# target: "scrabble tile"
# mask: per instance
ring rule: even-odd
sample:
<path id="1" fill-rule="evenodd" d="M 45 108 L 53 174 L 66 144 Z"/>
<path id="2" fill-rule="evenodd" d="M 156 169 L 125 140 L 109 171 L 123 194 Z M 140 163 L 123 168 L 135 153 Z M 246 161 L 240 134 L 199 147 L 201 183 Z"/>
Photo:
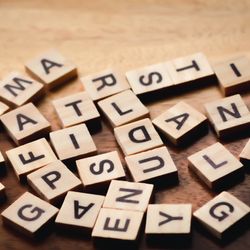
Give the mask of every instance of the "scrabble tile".
<path id="1" fill-rule="evenodd" d="M 192 107 L 184 102 L 180 102 L 175 105 L 161 114 L 152 121 L 153 123 L 167 138 L 169 140 L 175 145 L 179 145 L 187 143 L 194 139 L 199 135 L 201 131 L 205 131 L 207 128 L 207 118 L 203 114 L 196 110 Z"/>
<path id="2" fill-rule="evenodd" d="M 145 211 L 151 198 L 153 189 L 153 184 L 138 183 L 116 180 L 112 180 L 105 198 L 104 202 L 103 207 L 130 210 L 146 212 Z"/>
<path id="3" fill-rule="evenodd" d="M 90 233 L 94 226 L 98 215 L 101 208 L 104 200 L 104 196 L 92 194 L 84 193 L 69 191 L 66 196 L 58 214 L 55 221 L 57 224 L 64 228 L 69 228 L 70 230 L 75 229 L 80 229 L 86 233 Z"/>
<path id="4" fill-rule="evenodd" d="M 188 157 L 189 166 L 191 170 L 195 172 L 201 180 L 205 182 L 208 187 L 212 188 L 216 188 L 226 184 L 229 182 L 232 184 L 237 181 L 236 180 L 244 175 L 243 170 L 243 166 L 240 161 L 225 148 L 221 143 L 218 142 Z"/>
<path id="5" fill-rule="evenodd" d="M 237 58 L 233 58 L 229 60 L 218 63 L 217 64 L 213 66 L 214 71 L 216 75 L 221 89 L 225 97 L 226 96 L 227 96 L 241 92 L 244 90 L 249 89 L 250 79 L 250 74 L 249 70 L 250 66 L 250 61 L 246 56 L 242 56 Z"/>
<path id="6" fill-rule="evenodd" d="M 1 203 L 3 199 L 4 201 L 5 193 L 5 187 L 1 182 L 0 184 L 0 201 Z"/>
<path id="7" fill-rule="evenodd" d="M 10 107 L 4 103 L 0 101 L 0 116 L 7 112 L 8 110 L 9 112 Z"/>
<path id="8" fill-rule="evenodd" d="M 176 85 L 185 84 L 194 82 L 203 84 L 208 81 L 210 80 L 214 80 L 214 72 L 211 67 L 206 57 L 203 53 L 197 53 L 195 54 L 190 55 L 183 57 L 177 58 L 171 61 L 166 62 L 165 65 L 167 68 L 169 74 L 175 86 Z"/>
<path id="9" fill-rule="evenodd" d="M 13 107 L 17 107 L 22 105 L 28 102 L 37 100 L 39 98 L 45 93 L 44 90 L 44 85 L 41 83 L 34 80 L 29 77 L 25 76 L 18 72 L 12 72 L 3 79 L 0 83 L 0 99 L 5 102 L 10 106 Z"/>
<path id="10" fill-rule="evenodd" d="M 248 164 L 249 166 L 250 160 L 250 138 L 248 141 L 241 152 L 239 156 L 239 158 L 242 164 L 244 164 L 249 170 Z"/>
<path id="11" fill-rule="evenodd" d="M 111 180 L 116 179 L 120 179 L 125 178 L 125 173 L 121 162 L 118 154 L 115 150 L 111 152 L 105 153 L 90 157 L 81 159 L 76 161 L 78 172 L 81 179 L 86 190 L 90 190 L 97 189 L 103 189 L 108 186 Z"/>
<path id="12" fill-rule="evenodd" d="M 173 82 L 168 72 L 166 65 L 162 63 L 158 64 L 156 64 L 133 70 L 126 72 L 126 76 L 131 87 L 133 91 L 136 95 L 141 95 L 143 94 L 157 91 L 162 90 L 173 85 Z"/>
<path id="13" fill-rule="evenodd" d="M 50 131 L 51 125 L 40 112 L 32 103 L 29 103 L 17 108 L 1 116 L 1 120 L 9 135 L 17 145 L 23 144 L 35 139 L 40 138 L 45 135 Z"/>
<path id="14" fill-rule="evenodd" d="M 133 181 L 138 182 L 147 182 L 156 184 L 160 184 L 163 181 L 165 186 L 169 183 L 173 183 L 178 181 L 178 176 L 177 169 L 167 149 L 164 145 L 163 147 L 157 148 L 133 155 L 125 157 L 128 169 L 132 177 Z"/>
<path id="15" fill-rule="evenodd" d="M 27 180 L 29 184 L 37 193 L 37 194 L 50 203 L 54 204 L 58 204 L 65 196 L 68 191 L 72 190 L 76 190 L 80 189 L 81 182 L 64 164 L 60 161 L 55 161 L 35 171 L 27 176 Z"/>
<path id="16" fill-rule="evenodd" d="M 122 92 L 98 102 L 98 105 L 113 127 L 115 127 L 123 125 L 133 121 L 148 117 L 149 115 L 149 110 L 144 106 L 136 95 L 130 90 L 125 90 L 127 91 Z"/>
<path id="17" fill-rule="evenodd" d="M 5 168 L 5 160 L 3 156 L 1 150 L 0 152 L 0 173 L 1 171 L 1 170 Z"/>
<path id="18" fill-rule="evenodd" d="M 50 89 L 63 83 L 77 76 L 77 70 L 75 65 L 71 61 L 67 59 L 57 51 L 53 49 L 45 52 L 39 55 L 25 64 L 25 68 L 28 73 L 33 77 L 44 83 L 46 88 Z"/>
<path id="19" fill-rule="evenodd" d="M 40 168 L 48 164 L 57 160 L 57 159 L 49 144 L 46 140 L 47 139 L 41 138 L 43 139 L 36 140 L 18 147 L 11 149 L 7 151 L 6 152 L 7 157 L 13 168 L 15 173 L 19 179 L 21 179 L 31 172 Z"/>
<path id="20" fill-rule="evenodd" d="M 235 95 L 221 99 L 205 104 L 205 107 L 208 118 L 212 124 L 218 137 L 221 138 L 232 137 L 236 135 L 243 135 L 244 131 L 248 131 L 250 127 L 250 114 L 248 109 L 241 96 L 239 95 Z"/>
<path id="21" fill-rule="evenodd" d="M 45 226 L 49 222 L 54 218 L 58 211 L 59 210 L 55 207 L 28 192 L 26 192 L 22 195 L 13 203 L 6 209 L 2 213 L 2 219 L 4 224 L 9 226 L 29 236 L 36 236 Z"/>
<path id="22" fill-rule="evenodd" d="M 149 120 L 148 118 L 137 121 L 115 128 L 114 131 L 115 137 L 124 154 L 125 155 L 129 155 L 141 152 L 150 149 L 158 147 L 163 145 L 163 143 L 160 137 L 154 128 L 150 119 Z"/>
<path id="23" fill-rule="evenodd" d="M 145 232 L 148 235 L 163 235 L 170 234 L 177 235 L 190 234 L 191 230 L 192 204 L 150 204 L 147 210 L 147 214 Z"/>
<path id="24" fill-rule="evenodd" d="M 64 128 L 67 127 L 81 123 L 85 122 L 87 126 L 90 131 L 93 130 L 93 131 L 97 130 L 101 128 L 100 117 L 100 115 L 92 100 L 90 99 L 89 95 L 85 92 L 80 92 L 75 94 L 64 97 L 53 101 L 53 105 L 58 116 L 62 127 Z"/>
<path id="25" fill-rule="evenodd" d="M 240 220 L 243 220 L 249 215 L 250 209 L 248 206 L 231 194 L 227 192 L 222 192 L 217 196 L 213 199 L 208 202 L 200 208 L 193 213 L 194 217 L 199 221 L 214 235 L 219 238 L 224 238 L 233 226 L 237 226 L 237 222 L 240 222 Z"/>
<path id="26" fill-rule="evenodd" d="M 92 237 L 96 238 L 109 239 L 113 239 L 127 241 L 135 241 L 138 239 L 140 227 L 142 222 L 143 216 L 143 212 L 133 211 L 127 211 L 123 210 L 106 208 L 101 208 L 100 212 L 95 225 L 92 233 Z"/>
<path id="27" fill-rule="evenodd" d="M 98 73 L 86 76 L 81 78 L 81 81 L 85 89 L 88 93 L 94 102 L 95 101 L 96 101 L 107 97 L 123 91 L 127 89 L 129 89 L 129 85 L 126 81 L 125 77 L 116 69 L 112 68 L 110 68 Z"/>
<path id="28" fill-rule="evenodd" d="M 53 148 L 54 148 L 57 155 L 59 159 L 63 161 L 70 160 L 75 160 L 79 158 L 84 157 L 91 155 L 96 154 L 97 150 L 97 149 L 93 140 L 85 124 L 79 124 L 81 125 L 77 125 L 67 128 L 51 132 L 50 135 L 50 140 Z"/>

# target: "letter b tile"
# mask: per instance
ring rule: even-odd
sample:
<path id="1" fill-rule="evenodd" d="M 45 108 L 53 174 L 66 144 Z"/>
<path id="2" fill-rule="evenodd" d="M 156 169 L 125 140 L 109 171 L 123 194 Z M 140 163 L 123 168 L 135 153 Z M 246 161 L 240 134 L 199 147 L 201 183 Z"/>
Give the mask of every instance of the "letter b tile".
<path id="1" fill-rule="evenodd" d="M 208 202 L 200 208 L 193 213 L 194 217 L 198 219 L 208 230 L 218 238 L 224 238 L 228 232 L 230 232 L 231 227 L 236 225 L 236 223 L 245 219 L 250 212 L 250 208 L 245 204 L 234 196 L 227 192 L 222 192 L 217 196 L 213 199 Z"/>
<path id="2" fill-rule="evenodd" d="M 29 236 L 33 236 L 38 234 L 40 229 L 42 229 L 45 225 L 47 223 L 57 214 L 58 210 L 57 208 L 44 201 L 39 198 L 28 192 L 26 192 L 20 197 L 6 209 L 2 213 L 3 223 L 17 229 L 25 234 Z"/>

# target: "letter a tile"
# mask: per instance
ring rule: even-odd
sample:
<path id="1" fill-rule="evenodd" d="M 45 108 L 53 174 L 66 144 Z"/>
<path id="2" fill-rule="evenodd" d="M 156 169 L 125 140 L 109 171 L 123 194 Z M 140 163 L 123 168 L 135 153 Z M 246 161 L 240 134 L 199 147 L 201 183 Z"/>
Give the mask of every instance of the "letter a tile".
<path id="1" fill-rule="evenodd" d="M 29 141 L 40 138 L 45 135 L 49 132 L 51 128 L 50 124 L 40 112 L 32 103 L 29 103 L 17 108 L 1 116 L 1 120 L 9 135 L 17 145 L 29 142 Z"/>
<path id="2" fill-rule="evenodd" d="M 250 113 L 248 109 L 241 96 L 239 94 L 205 104 L 205 106 L 208 117 L 214 128 L 218 137 L 221 138 L 231 137 L 237 135 L 237 134 L 242 135 L 244 131 L 248 131 L 250 127 Z"/>
<path id="3" fill-rule="evenodd" d="M 222 238 L 226 237 L 232 228 L 232 226 L 237 226 L 237 224 L 247 218 L 250 212 L 250 208 L 248 206 L 231 194 L 227 192 L 222 192 L 217 196 L 213 199 L 208 202 L 200 208 L 193 213 L 194 217 L 198 219 L 198 221 L 204 225 L 208 230 L 218 238 Z"/>
<path id="4" fill-rule="evenodd" d="M 77 71 L 76 67 L 72 62 L 68 60 L 57 51 L 53 49 L 48 51 L 27 62 L 25 66 L 26 71 L 33 77 L 43 83 L 44 83 L 46 88 L 50 89 L 61 84 L 66 82 L 68 80 L 77 76 Z"/>
<path id="5" fill-rule="evenodd" d="M 142 222 L 143 216 L 143 212 L 133 211 L 128 211 L 115 209 L 103 208 L 100 211 L 100 212 L 93 230 L 92 235 L 95 239 L 114 239 L 128 241 L 136 241 L 138 238 L 139 230 Z"/>
<path id="6" fill-rule="evenodd" d="M 158 147 L 163 145 L 163 143 L 160 137 L 153 126 L 151 120 L 147 118 L 145 119 L 130 123 L 126 125 L 121 126 L 114 129 L 114 132 L 116 139 L 124 154 L 125 155 L 129 155 L 141 152 L 150 149 Z"/>
<path id="7" fill-rule="evenodd" d="M 13 203 L 6 209 L 2 213 L 2 219 L 4 224 L 9 226 L 29 236 L 37 236 L 42 228 L 57 215 L 58 209 L 48 203 L 28 192 L 26 192 L 21 196 Z"/>
<path id="8" fill-rule="evenodd" d="M 59 204 L 63 199 L 68 191 L 72 190 L 76 190 L 80 189 L 81 182 L 64 164 L 60 161 L 55 161 L 35 171 L 27 176 L 27 180 L 29 184 L 37 193 L 37 194 L 50 203 L 55 204 Z"/>
<path id="9" fill-rule="evenodd" d="M 226 149 L 221 143 L 216 143 L 188 157 L 189 165 L 190 169 L 194 171 L 210 188 L 215 188 L 215 189 L 219 188 L 228 184 L 232 184 L 237 181 L 244 176 L 243 166 L 239 160 Z"/>
<path id="10" fill-rule="evenodd" d="M 110 208 L 124 209 L 127 210 L 141 211 L 145 212 L 146 209 L 151 198 L 152 193 L 153 189 L 153 185 L 151 184 L 139 183 L 135 183 L 126 181 L 112 180 L 110 185 L 104 202 L 103 207 Z"/>

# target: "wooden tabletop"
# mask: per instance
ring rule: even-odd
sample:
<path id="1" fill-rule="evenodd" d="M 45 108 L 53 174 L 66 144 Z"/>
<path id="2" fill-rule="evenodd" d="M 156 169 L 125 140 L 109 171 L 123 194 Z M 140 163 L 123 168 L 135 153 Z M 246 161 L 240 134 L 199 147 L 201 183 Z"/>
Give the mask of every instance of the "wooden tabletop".
<path id="1" fill-rule="evenodd" d="M 108 1 L 52 0 L 48 1 L 30 0 L 17 0 L 7 1 L 1 0 L 0 5 L 0 78 L 13 70 L 24 71 L 24 63 L 36 55 L 50 48 L 56 48 L 78 65 L 79 76 L 98 72 L 110 66 L 118 66 L 123 73 L 129 70 L 201 51 L 205 53 L 211 63 L 226 59 L 236 55 L 250 55 L 250 1 L 208 1 L 184 0 L 166 1 L 162 0 L 142 1 L 131 0 L 121 1 L 116 0 Z M 216 195 L 199 182 L 197 178 L 188 171 L 187 164 L 187 157 L 193 153 L 217 141 L 215 134 L 211 130 L 208 134 L 187 148 L 179 149 L 168 145 L 171 154 L 178 168 L 180 181 L 179 185 L 156 192 L 156 203 L 192 203 L 194 211 Z M 81 236 L 65 235 L 54 230 L 41 240 L 30 240 L 0 225 L 0 249 L 32 249 L 36 247 L 40 249 L 95 249 L 91 240 Z M 164 110 L 180 101 L 184 100 L 200 111 L 204 111 L 203 104 L 222 97 L 221 93 L 215 83 L 210 86 L 180 93 L 148 104 L 152 119 Z M 233 239 L 222 244 L 211 238 L 209 234 L 194 225 L 192 235 L 192 241 L 183 248 L 188 249 L 250 249 L 250 230 L 246 231 Z M 50 100 L 83 90 L 79 80 L 77 79 L 54 91 L 50 91 L 38 105 L 40 110 L 51 123 L 53 130 L 59 129 L 59 123 Z M 7 201 L 0 205 L 0 212 L 10 204 L 26 190 L 27 186 L 20 184 L 14 174 L 13 169 L 7 166 L 7 172 L 0 177 L 0 181 L 6 186 Z M 93 136 L 94 140 L 100 153 L 119 149 L 110 128 L 103 121 L 103 131 Z M 228 191 L 250 206 L 250 175 L 246 174 L 245 180 Z M 248 139 L 246 138 L 225 143 L 226 147 L 237 157 Z M 0 131 L 0 148 L 3 153 L 14 145 L 4 131 Z M 147 245 L 142 238 L 139 249 L 157 249 L 157 247 Z M 244 100 L 250 108 L 250 92 L 243 95 Z M 165 242 L 162 247 L 168 249 L 176 247 Z"/>

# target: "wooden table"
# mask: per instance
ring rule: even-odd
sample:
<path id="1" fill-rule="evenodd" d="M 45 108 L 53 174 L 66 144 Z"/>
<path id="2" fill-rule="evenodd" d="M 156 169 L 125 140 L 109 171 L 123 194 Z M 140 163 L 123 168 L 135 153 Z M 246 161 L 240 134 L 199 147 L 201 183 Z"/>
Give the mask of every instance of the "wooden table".
<path id="1" fill-rule="evenodd" d="M 13 70 L 24 71 L 24 62 L 48 48 L 55 47 L 77 64 L 80 76 L 99 71 L 113 65 L 119 66 L 122 72 L 142 66 L 160 62 L 200 51 L 204 52 L 212 63 L 239 54 L 250 54 L 250 1 L 197 1 L 193 0 L 175 1 L 154 0 L 150 1 L 85 1 L 75 0 L 63 1 L 55 0 L 45 1 L 17 0 L 7 1 L 1 0 L 0 5 L 0 56 L 1 60 L 0 73 L 1 77 Z M 156 203 L 192 203 L 195 210 L 216 195 L 203 185 L 187 170 L 187 156 L 211 144 L 217 140 L 214 134 L 211 130 L 209 134 L 187 148 L 181 150 L 168 146 L 179 171 L 180 182 L 178 186 L 156 192 Z M 58 232 L 53 231 L 43 239 L 36 241 L 28 240 L 22 236 L 0 226 L 0 249 L 31 249 L 35 247 L 43 249 L 94 249 L 91 240 L 81 236 L 63 235 Z M 214 85 L 176 95 L 148 104 L 152 118 L 179 101 L 184 100 L 202 112 L 204 103 L 220 98 L 221 94 L 218 87 Z M 227 243 L 220 244 L 212 239 L 207 233 L 194 226 L 191 243 L 184 248 L 189 249 L 250 249 L 250 231 L 244 233 Z M 82 90 L 79 78 L 54 91 L 49 92 L 46 97 L 39 104 L 39 108 L 52 124 L 53 130 L 59 129 L 58 119 L 52 108 L 51 100 Z M 0 205 L 1 211 L 5 208 L 28 188 L 24 185 L 20 185 L 11 168 L 7 167 L 7 173 L 1 177 L 0 181 L 7 187 L 7 201 Z M 103 131 L 95 135 L 94 139 L 100 153 L 110 151 L 118 148 L 110 128 L 103 123 Z M 249 173 L 243 182 L 230 189 L 231 193 L 250 205 L 250 178 Z M 242 139 L 226 143 L 227 148 L 238 157 L 247 139 Z M 1 131 L 0 147 L 3 153 L 14 146 L 4 131 Z M 157 249 L 147 246 L 143 239 L 140 245 L 140 249 Z M 250 93 L 245 93 L 243 97 L 246 103 L 250 105 Z M 166 242 L 162 245 L 167 249 L 172 247 Z"/>

